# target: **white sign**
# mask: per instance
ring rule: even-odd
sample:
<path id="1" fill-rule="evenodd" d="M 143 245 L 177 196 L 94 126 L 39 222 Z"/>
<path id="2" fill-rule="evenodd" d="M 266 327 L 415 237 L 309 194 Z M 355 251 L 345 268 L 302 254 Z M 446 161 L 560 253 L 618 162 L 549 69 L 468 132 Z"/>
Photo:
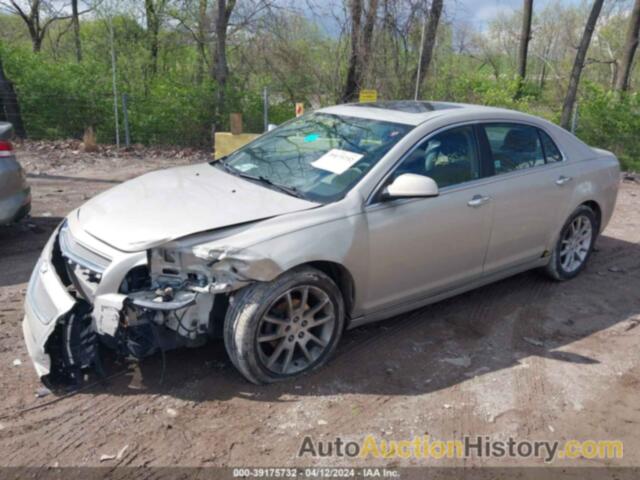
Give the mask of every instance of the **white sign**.
<path id="1" fill-rule="evenodd" d="M 361 159 L 363 155 L 345 150 L 337 149 L 332 149 L 317 160 L 311 163 L 313 167 L 334 173 L 339 175 L 343 173 L 355 164 L 359 160 Z"/>

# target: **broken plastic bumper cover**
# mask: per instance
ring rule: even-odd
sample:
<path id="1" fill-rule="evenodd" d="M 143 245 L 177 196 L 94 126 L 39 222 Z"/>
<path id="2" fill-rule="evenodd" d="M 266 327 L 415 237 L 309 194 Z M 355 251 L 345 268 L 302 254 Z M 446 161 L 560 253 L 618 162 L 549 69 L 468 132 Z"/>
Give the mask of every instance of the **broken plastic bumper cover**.
<path id="1" fill-rule="evenodd" d="M 25 302 L 25 314 L 23 322 L 23 333 L 26 345 L 38 376 L 50 387 L 82 383 L 81 370 L 90 367 L 101 373 L 100 359 L 98 354 L 99 338 L 110 339 L 107 343 L 120 353 L 140 357 L 153 352 L 158 346 L 156 331 L 158 326 L 145 321 L 123 327 L 127 323 L 125 313 L 128 309 L 152 312 L 169 312 L 189 308 L 195 304 L 199 293 L 186 290 L 172 293 L 170 297 L 158 295 L 158 291 L 141 291 L 129 295 L 107 294 L 95 296 L 93 305 L 72 296 L 58 274 L 51 260 L 56 233 L 48 243 L 32 274 L 28 287 Z"/>
<path id="2" fill-rule="evenodd" d="M 148 310 L 171 311 L 180 310 L 188 307 L 194 305 L 196 301 L 197 293 L 189 291 L 177 291 L 171 299 L 164 299 L 155 292 L 145 291 L 131 294 L 128 297 L 131 303 L 135 306 Z"/>
<path id="3" fill-rule="evenodd" d="M 44 249 L 42 255 L 34 269 L 29 282 L 25 302 L 25 314 L 23 322 L 23 332 L 28 352 L 34 364 L 37 374 L 41 377 L 50 374 L 51 360 L 49 355 L 45 350 L 45 345 L 52 334 L 59 320 L 72 310 L 77 301 L 69 293 L 58 276 L 53 265 L 49 261 L 56 235 L 52 235 Z"/>
<path id="4" fill-rule="evenodd" d="M 211 330 L 210 317 L 216 295 L 236 290 L 255 281 L 268 281 L 281 273 L 282 268 L 262 253 L 246 249 L 227 247 L 209 248 L 200 245 L 187 252 L 168 252 L 158 248 L 151 249 L 148 259 L 151 288 L 119 293 L 102 293 L 94 295 L 89 302 L 82 299 L 91 297 L 81 292 L 73 276 L 74 272 L 69 273 L 61 263 L 66 251 L 57 247 L 63 243 L 63 230 L 58 229 L 49 240 L 32 275 L 27 292 L 23 328 L 26 343 L 38 375 L 45 381 L 60 378 L 79 383 L 82 369 L 92 367 L 100 371 L 99 344 L 104 344 L 121 355 L 141 358 L 157 351 L 185 346 L 198 346 L 205 341 Z"/>
<path id="5" fill-rule="evenodd" d="M 85 302 L 77 301 L 68 291 L 58 274 L 51 260 L 53 248 L 57 235 L 57 231 L 48 242 L 30 278 L 25 301 L 25 314 L 22 325 L 25 342 L 36 371 L 46 385 L 51 387 L 63 384 L 78 384 L 81 380 L 81 369 L 90 366 L 99 368 L 97 354 L 97 335 L 93 329 L 90 314 L 90 306 Z"/>

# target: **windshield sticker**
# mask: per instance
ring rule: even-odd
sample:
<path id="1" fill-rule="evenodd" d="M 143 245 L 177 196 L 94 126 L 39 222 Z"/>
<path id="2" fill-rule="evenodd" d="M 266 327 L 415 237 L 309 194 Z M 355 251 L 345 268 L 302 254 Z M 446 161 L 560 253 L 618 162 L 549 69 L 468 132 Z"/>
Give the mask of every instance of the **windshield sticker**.
<path id="1" fill-rule="evenodd" d="M 359 160 L 363 157 L 363 155 L 345 150 L 336 149 L 332 149 L 312 163 L 310 164 L 315 168 L 331 172 L 339 175 L 343 173 L 355 164 Z"/>
<path id="2" fill-rule="evenodd" d="M 311 133 L 313 134 L 309 134 L 304 137 L 304 142 L 314 142 L 319 139 L 319 134 L 315 133 Z"/>
<path id="3" fill-rule="evenodd" d="M 257 167 L 256 166 L 252 164 L 241 164 L 243 165 L 235 166 L 234 167 L 235 169 L 243 173 L 253 169 Z"/>

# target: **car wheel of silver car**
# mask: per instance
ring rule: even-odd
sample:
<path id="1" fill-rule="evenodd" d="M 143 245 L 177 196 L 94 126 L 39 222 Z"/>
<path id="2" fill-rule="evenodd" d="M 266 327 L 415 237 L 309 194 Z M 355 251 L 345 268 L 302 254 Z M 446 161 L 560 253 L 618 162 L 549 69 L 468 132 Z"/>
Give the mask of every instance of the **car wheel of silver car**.
<path id="1" fill-rule="evenodd" d="M 569 218 L 562 229 L 546 270 L 547 274 L 552 278 L 559 281 L 567 280 L 575 277 L 583 270 L 591 254 L 598 232 L 598 226 L 596 218 L 592 210 L 585 206 L 579 206 Z"/>
<path id="2" fill-rule="evenodd" d="M 225 347 L 234 365 L 249 381 L 257 384 L 270 383 L 287 379 L 313 370 L 326 363 L 335 349 L 344 328 L 345 317 L 343 297 L 333 280 L 321 271 L 307 266 L 286 272 L 271 282 L 257 282 L 233 294 L 225 320 L 224 331 Z"/>

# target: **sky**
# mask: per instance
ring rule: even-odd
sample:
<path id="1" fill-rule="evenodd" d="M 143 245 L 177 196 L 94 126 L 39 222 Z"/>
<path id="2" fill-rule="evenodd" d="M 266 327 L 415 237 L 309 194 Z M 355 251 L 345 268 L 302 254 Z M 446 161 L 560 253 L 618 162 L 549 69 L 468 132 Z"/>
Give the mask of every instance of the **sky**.
<path id="1" fill-rule="evenodd" d="M 492 19 L 502 12 L 509 13 L 522 8 L 523 0 L 444 0 L 445 13 L 447 20 L 451 20 L 455 23 L 462 22 L 469 24 L 479 30 L 484 30 Z M 344 0 L 279 0 L 282 4 L 297 7 L 303 12 L 308 9 L 300 5 L 314 5 L 314 12 L 323 12 L 325 15 L 314 15 L 314 21 L 319 22 L 328 34 L 336 34 L 340 28 L 336 16 L 340 17 L 343 10 Z M 592 1 L 590 0 L 534 0 L 534 11 L 542 9 L 552 3 L 571 4 L 578 4 L 583 1 Z"/>
<path id="2" fill-rule="evenodd" d="M 501 12 L 511 12 L 523 5 L 521 0 L 458 0 L 455 2 L 445 2 L 446 10 L 449 16 L 455 19 L 474 24 L 481 28 L 494 18 Z"/>
<path id="3" fill-rule="evenodd" d="M 510 13 L 518 9 L 522 8 L 523 0 L 445 0 L 445 8 L 449 16 L 456 20 L 465 21 L 474 25 L 479 29 L 484 29 L 492 19 L 493 19 L 501 12 L 506 12 Z M 580 0 L 534 0 L 534 9 L 540 9 L 552 3 L 577 4 Z"/>

